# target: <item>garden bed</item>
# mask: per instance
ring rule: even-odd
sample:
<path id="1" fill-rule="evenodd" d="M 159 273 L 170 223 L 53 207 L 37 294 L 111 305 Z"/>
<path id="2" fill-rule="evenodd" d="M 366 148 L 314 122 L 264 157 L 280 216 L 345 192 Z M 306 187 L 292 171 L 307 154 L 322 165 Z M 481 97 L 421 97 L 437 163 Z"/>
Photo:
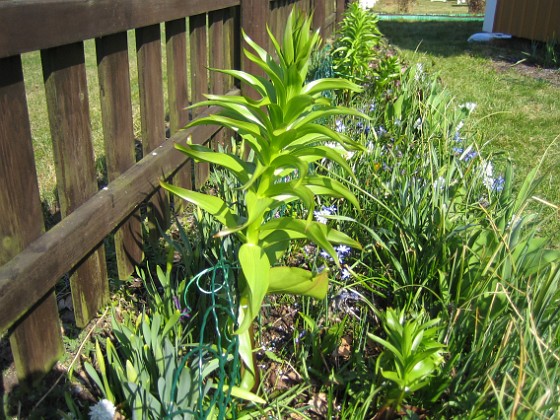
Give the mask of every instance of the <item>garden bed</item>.
<path id="1" fill-rule="evenodd" d="M 213 98 L 231 113 L 209 118 L 204 122 L 234 125 L 262 162 L 279 150 L 270 147 L 245 119 L 259 125 L 267 118 L 295 118 L 274 131 L 299 124 L 300 114 L 317 123 L 302 135 L 314 135 L 312 143 L 296 142 L 270 174 L 268 186 L 277 199 L 261 210 L 249 196 L 262 193 L 245 177 L 262 175 L 237 138 L 217 152 L 186 144 L 182 150 L 194 158 L 215 163 L 212 177 L 199 194 L 163 185 L 205 211 L 189 207 L 193 215 L 187 220 L 179 218 L 159 250 L 148 253 L 148 263 L 113 298 L 113 310 L 104 315 L 91 342 L 73 351 L 88 356 L 74 365 L 74 383 L 50 396 L 49 405 L 80 418 L 109 406 L 119 416 L 151 412 L 155 417 L 341 419 L 507 417 L 554 417 L 560 414 L 557 386 L 560 375 L 559 311 L 560 286 L 559 255 L 539 220 L 546 208 L 537 200 L 539 167 L 520 174 L 512 163 L 486 146 L 486 132 L 471 128 L 483 105 L 452 96 L 431 71 L 438 66 L 393 51 L 378 33 L 374 17 L 351 6 L 340 36 L 331 47 L 315 52 L 307 80 L 291 81 L 297 99 L 264 115 L 243 98 Z M 267 100 L 260 105 L 268 107 L 289 90 L 259 89 L 259 81 L 245 76 Z M 265 248 L 282 241 L 282 247 L 265 258 L 246 246 Z M 311 95 L 314 80 L 330 76 L 329 88 Z M 339 81 L 343 75 L 365 88 L 359 93 L 353 84 Z M 11 399 L 8 412 L 15 416 L 21 408 Z M 273 274 L 281 275 L 284 268 L 291 274 L 274 284 Z M 363 49 L 359 54 L 347 44 L 354 39 Z M 304 185 L 312 194 L 312 200 L 305 190 L 294 198 L 293 192 Z M 268 280 L 270 288 L 260 295 L 263 282 Z M 282 138 L 289 145 L 298 133 Z M 267 293 L 274 288 L 290 293 Z M 298 112 L 285 111 L 299 105 Z"/>

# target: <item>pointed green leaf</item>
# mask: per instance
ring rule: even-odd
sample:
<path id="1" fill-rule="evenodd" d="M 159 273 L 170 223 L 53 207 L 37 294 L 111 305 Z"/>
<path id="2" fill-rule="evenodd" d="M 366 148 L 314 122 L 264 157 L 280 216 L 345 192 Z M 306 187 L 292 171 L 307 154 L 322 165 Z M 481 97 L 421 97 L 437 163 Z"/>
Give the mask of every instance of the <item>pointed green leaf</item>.
<path id="1" fill-rule="evenodd" d="M 265 295 L 268 289 L 269 283 L 270 264 L 266 255 L 261 247 L 253 244 L 245 243 L 240 248 L 238 254 L 239 261 L 245 281 L 245 286 L 241 293 L 243 298 L 240 303 L 243 307 L 242 319 L 237 320 L 240 324 L 236 333 L 240 334 L 247 331 L 253 321 L 258 315 Z"/>
<path id="2" fill-rule="evenodd" d="M 285 293 L 312 297 L 316 299 L 325 299 L 328 289 L 328 271 L 326 270 L 316 276 L 311 272 L 302 268 L 292 267 L 274 267 L 270 269 L 269 286 L 268 293 Z"/>
<path id="3" fill-rule="evenodd" d="M 218 153 L 209 148 L 198 145 L 189 145 L 186 147 L 182 145 L 176 144 L 175 148 L 196 160 L 210 163 L 222 166 L 234 173 L 234 174 L 241 183 L 246 183 L 249 179 L 249 174 L 252 173 L 250 164 L 245 162 L 237 156 L 226 153 Z"/>
<path id="4" fill-rule="evenodd" d="M 186 189 L 164 182 L 160 182 L 160 186 L 181 198 L 194 204 L 213 215 L 219 222 L 230 228 L 236 227 L 240 224 L 236 215 L 232 213 L 224 201 L 218 197 L 200 193 Z"/>

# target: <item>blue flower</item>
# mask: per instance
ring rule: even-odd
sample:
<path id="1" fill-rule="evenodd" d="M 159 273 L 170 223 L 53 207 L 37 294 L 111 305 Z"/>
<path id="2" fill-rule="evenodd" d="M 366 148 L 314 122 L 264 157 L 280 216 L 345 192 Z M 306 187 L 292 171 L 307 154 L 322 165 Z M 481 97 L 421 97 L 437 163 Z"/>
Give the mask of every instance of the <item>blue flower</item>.
<path id="1" fill-rule="evenodd" d="M 342 263 L 343 260 L 350 252 L 351 251 L 349 247 L 345 245 L 340 245 L 336 247 L 335 248 L 336 252 L 339 259 Z"/>
<path id="2" fill-rule="evenodd" d="M 478 155 L 478 153 L 477 152 L 473 150 L 466 154 L 463 159 L 466 162 L 468 162 L 473 159 L 477 157 Z"/>
<path id="3" fill-rule="evenodd" d="M 463 139 L 460 134 L 459 131 L 455 131 L 457 132 L 454 135 L 453 140 L 456 142 L 460 143 L 464 140 Z"/>
<path id="4" fill-rule="evenodd" d="M 328 216 L 333 214 L 336 213 L 336 206 L 332 205 L 334 206 L 327 206 L 329 207 L 324 206 L 318 211 L 314 211 L 315 220 L 320 223 L 325 224 L 327 223 L 327 218 L 324 216 Z"/>
<path id="5" fill-rule="evenodd" d="M 345 131 L 345 126 L 342 120 L 336 120 L 335 123 L 335 127 L 336 131 L 341 133 Z"/>
<path id="6" fill-rule="evenodd" d="M 380 126 L 376 131 L 378 136 L 380 136 L 380 137 L 384 135 L 385 134 L 387 134 L 387 130 L 382 126 Z"/>
<path id="7" fill-rule="evenodd" d="M 351 275 L 350 271 L 347 269 L 343 269 L 341 272 L 341 279 L 343 280 L 347 279 L 352 276 Z"/>
<path id="8" fill-rule="evenodd" d="M 182 319 L 186 319 L 190 317 L 190 315 L 188 309 L 182 307 L 180 300 L 178 296 L 173 296 L 173 300 L 175 308 L 181 312 L 180 318 Z"/>
<path id="9" fill-rule="evenodd" d="M 505 182 L 505 179 L 501 175 L 497 178 L 495 179 L 492 185 L 492 190 L 496 192 L 500 192 L 503 191 Z"/>

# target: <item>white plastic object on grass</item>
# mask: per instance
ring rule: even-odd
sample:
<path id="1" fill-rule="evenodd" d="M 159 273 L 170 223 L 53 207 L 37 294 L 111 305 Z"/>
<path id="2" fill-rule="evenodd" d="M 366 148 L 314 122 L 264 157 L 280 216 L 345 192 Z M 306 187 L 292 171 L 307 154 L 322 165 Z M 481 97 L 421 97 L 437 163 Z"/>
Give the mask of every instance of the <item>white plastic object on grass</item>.
<path id="1" fill-rule="evenodd" d="M 477 33 L 472 35 L 468 38 L 468 42 L 488 42 L 495 39 L 511 39 L 512 36 L 508 34 L 500 33 Z"/>
<path id="2" fill-rule="evenodd" d="M 377 1 L 378 0 L 359 0 L 359 4 L 362 9 L 367 10 L 365 9 L 370 9 L 374 7 Z"/>

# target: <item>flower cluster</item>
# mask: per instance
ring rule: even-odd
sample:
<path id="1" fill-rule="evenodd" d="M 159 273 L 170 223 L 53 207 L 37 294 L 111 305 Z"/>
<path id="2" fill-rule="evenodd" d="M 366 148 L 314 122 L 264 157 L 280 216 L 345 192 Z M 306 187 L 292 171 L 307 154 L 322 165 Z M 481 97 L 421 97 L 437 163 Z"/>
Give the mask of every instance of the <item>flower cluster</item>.
<path id="1" fill-rule="evenodd" d="M 329 216 L 335 213 L 336 213 L 336 207 L 334 206 L 329 206 L 327 207 L 323 206 L 321 210 L 318 211 L 314 211 L 314 216 L 316 221 L 320 223 L 325 224 L 327 223 L 327 218 L 324 216 Z"/>

